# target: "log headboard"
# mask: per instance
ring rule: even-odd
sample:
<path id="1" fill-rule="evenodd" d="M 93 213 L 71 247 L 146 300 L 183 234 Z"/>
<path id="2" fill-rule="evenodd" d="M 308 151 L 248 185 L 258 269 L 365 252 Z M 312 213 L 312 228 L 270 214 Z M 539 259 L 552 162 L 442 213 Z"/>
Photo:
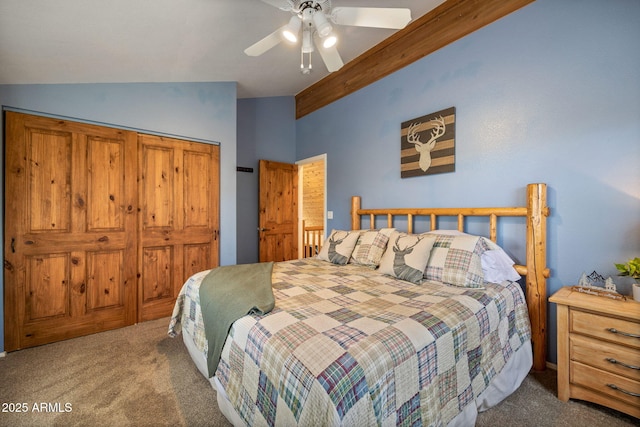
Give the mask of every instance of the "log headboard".
<path id="1" fill-rule="evenodd" d="M 541 182 L 527 185 L 527 205 L 520 207 L 507 207 L 487 208 L 483 207 L 455 208 L 402 208 L 362 209 L 360 196 L 352 196 L 351 217 L 352 215 L 351 228 L 355 230 L 361 229 L 362 217 L 369 217 L 370 228 L 374 228 L 377 217 L 387 217 L 386 227 L 393 227 L 394 217 L 405 217 L 407 221 L 407 232 L 412 233 L 415 217 L 428 217 L 431 230 L 437 230 L 438 217 L 457 217 L 459 231 L 465 232 L 465 217 L 487 217 L 489 221 L 488 237 L 496 243 L 498 236 L 498 218 L 503 217 L 526 217 L 526 261 L 524 265 L 515 265 L 516 271 L 525 277 L 527 302 L 532 332 L 533 360 L 533 369 L 537 371 L 544 370 L 546 365 L 546 323 L 547 319 L 546 300 L 546 279 L 551 274 L 546 265 L 546 219 L 550 211 L 547 205 L 547 186 Z"/>

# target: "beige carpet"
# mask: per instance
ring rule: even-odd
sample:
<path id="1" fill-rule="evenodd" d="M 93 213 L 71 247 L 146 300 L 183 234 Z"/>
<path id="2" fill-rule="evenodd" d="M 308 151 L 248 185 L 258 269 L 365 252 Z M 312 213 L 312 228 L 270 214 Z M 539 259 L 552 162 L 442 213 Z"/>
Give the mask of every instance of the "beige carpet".
<path id="1" fill-rule="evenodd" d="M 180 338 L 173 339 L 166 336 L 168 319 L 160 319 L 121 329 L 11 353 L 0 359 L 0 426 L 230 426 L 217 409 L 215 392 L 193 365 Z M 548 371 L 542 374 L 531 374 L 517 392 L 495 408 L 480 415 L 477 426 L 621 426 L 638 425 L 637 419 L 598 406 L 572 401 L 564 404 L 555 398 L 555 371 Z M 27 409 L 17 414 L 16 409 Z"/>

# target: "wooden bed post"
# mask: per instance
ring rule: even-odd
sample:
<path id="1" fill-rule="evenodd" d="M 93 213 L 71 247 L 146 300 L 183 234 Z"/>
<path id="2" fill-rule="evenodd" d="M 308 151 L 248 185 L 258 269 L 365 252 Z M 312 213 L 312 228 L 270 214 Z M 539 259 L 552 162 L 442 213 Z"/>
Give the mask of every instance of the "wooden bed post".
<path id="1" fill-rule="evenodd" d="M 526 296 L 532 332 L 533 354 L 533 370 L 542 371 L 546 366 L 546 332 L 547 312 L 546 277 L 550 276 L 546 265 L 546 217 L 550 214 L 547 205 L 547 185 L 539 183 L 527 185 L 527 208 L 528 212 L 527 231 L 526 264 L 527 268 L 526 281 Z"/>
<path id="2" fill-rule="evenodd" d="M 361 219 L 358 213 L 361 207 L 361 200 L 360 196 L 352 196 L 351 211 L 351 230 L 361 230 Z"/>

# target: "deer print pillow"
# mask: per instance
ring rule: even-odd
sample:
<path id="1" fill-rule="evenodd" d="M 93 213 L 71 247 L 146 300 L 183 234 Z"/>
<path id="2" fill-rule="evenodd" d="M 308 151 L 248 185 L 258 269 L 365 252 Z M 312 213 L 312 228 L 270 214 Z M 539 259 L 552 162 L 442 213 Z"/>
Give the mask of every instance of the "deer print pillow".
<path id="1" fill-rule="evenodd" d="M 394 231 L 390 236 L 387 248 L 382 257 L 379 269 L 380 272 L 403 280 L 418 284 L 422 283 L 423 279 L 424 271 L 427 265 L 435 239 L 435 237 L 427 234 L 415 235 Z"/>
<path id="2" fill-rule="evenodd" d="M 353 231 L 332 230 L 329 236 L 325 241 L 317 257 L 319 259 L 342 265 L 347 264 L 350 258 L 360 234 L 359 230 Z"/>

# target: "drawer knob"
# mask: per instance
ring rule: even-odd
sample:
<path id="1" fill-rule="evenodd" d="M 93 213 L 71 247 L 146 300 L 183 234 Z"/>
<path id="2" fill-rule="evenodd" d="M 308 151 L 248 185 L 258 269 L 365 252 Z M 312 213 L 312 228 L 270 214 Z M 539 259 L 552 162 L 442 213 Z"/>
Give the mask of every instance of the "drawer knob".
<path id="1" fill-rule="evenodd" d="M 613 328 L 607 328 L 606 330 L 612 333 L 621 335 L 633 338 L 640 338 L 640 335 L 619 331 L 617 329 Z"/>
<path id="2" fill-rule="evenodd" d="M 616 360 L 617 359 L 611 358 L 606 358 L 607 361 L 613 364 L 617 364 L 627 368 L 636 370 L 640 370 L 640 366 L 636 366 L 627 364 Z"/>
<path id="3" fill-rule="evenodd" d="M 608 384 L 606 385 L 612 389 L 619 391 L 628 395 L 636 397 L 640 397 L 640 394 L 625 390 L 619 387 L 614 384 Z"/>

